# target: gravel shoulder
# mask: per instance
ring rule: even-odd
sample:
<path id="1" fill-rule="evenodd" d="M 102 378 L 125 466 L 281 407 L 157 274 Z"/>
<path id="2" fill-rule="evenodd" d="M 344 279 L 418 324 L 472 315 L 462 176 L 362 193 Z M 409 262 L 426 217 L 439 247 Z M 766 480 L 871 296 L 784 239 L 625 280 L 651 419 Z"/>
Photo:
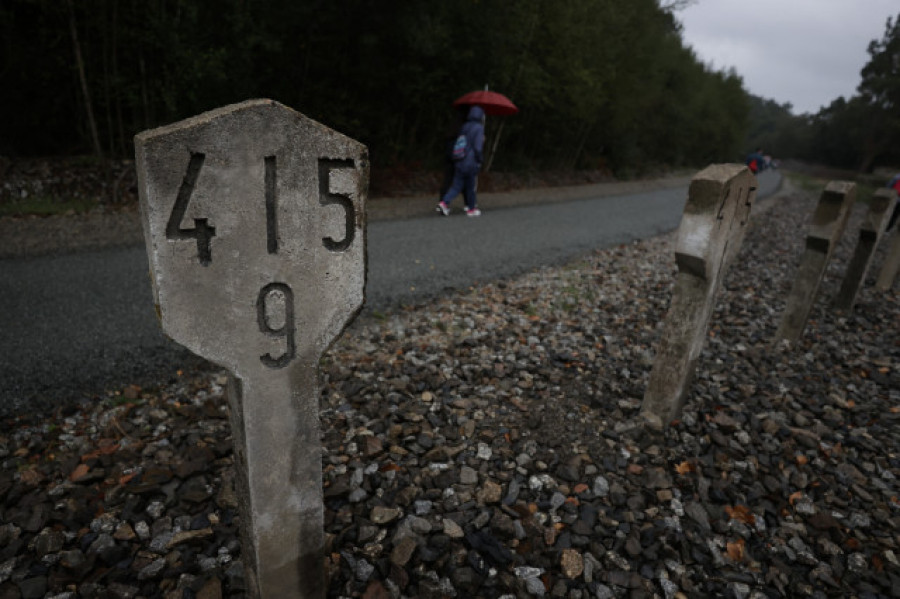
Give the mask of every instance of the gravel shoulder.
<path id="1" fill-rule="evenodd" d="M 806 332 L 796 345 L 771 343 L 804 243 L 807 220 L 817 198 L 788 188 L 755 211 L 741 251 L 726 278 L 683 416 L 662 431 L 647 430 L 637 416 L 676 275 L 672 234 L 598 251 L 577 262 L 475 287 L 429 303 L 357 320 L 322 360 L 320 410 L 328 544 L 325 561 L 330 597 L 734 597 L 886 597 L 900 594 L 900 295 L 864 287 L 855 310 L 842 314 L 831 308 L 865 211 L 857 205 L 827 273 Z M 52 418 L 24 415 L 0 427 L 0 597 L 127 597 L 244 597 L 225 376 L 185 372 L 181 380 L 154 388 L 126 387 L 97 402 L 61 410 Z M 883 245 L 873 264 L 873 274 L 883 259 Z"/>

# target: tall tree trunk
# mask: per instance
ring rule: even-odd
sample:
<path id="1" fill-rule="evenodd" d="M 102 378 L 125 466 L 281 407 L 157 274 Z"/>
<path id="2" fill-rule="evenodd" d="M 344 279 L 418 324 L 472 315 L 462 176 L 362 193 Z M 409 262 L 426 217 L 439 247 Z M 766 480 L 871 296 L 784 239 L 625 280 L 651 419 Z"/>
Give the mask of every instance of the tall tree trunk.
<path id="1" fill-rule="evenodd" d="M 122 97 L 119 80 L 118 59 L 118 4 L 117 0 L 113 0 L 112 45 L 112 74 L 116 89 L 115 98 L 116 125 L 118 136 L 118 154 L 123 157 L 128 156 L 122 112 Z"/>
<path id="2" fill-rule="evenodd" d="M 876 159 L 888 146 L 888 138 L 884 131 L 890 130 L 886 125 L 890 117 L 877 111 L 871 111 L 869 115 L 868 131 L 865 136 L 862 151 L 862 157 L 857 170 L 862 173 L 870 173 L 874 168 Z"/>
<path id="3" fill-rule="evenodd" d="M 103 154 L 99 139 L 98 131 L 89 89 L 85 72 L 85 67 L 78 38 L 75 17 L 75 11 L 72 0 L 67 0 L 67 4 L 69 9 L 69 25 L 79 77 L 85 104 L 90 132 L 95 154 L 102 162 L 103 158 Z"/>
<path id="4" fill-rule="evenodd" d="M 110 17 L 105 9 L 103 13 L 102 36 L 103 42 L 102 46 L 103 66 L 103 90 L 104 110 L 106 123 L 107 147 L 108 154 L 111 161 L 116 155 L 115 129 L 113 119 L 112 84 L 111 64 L 112 44 L 111 35 L 112 27 L 109 21 Z M 115 190 L 112 195 L 115 196 Z"/>
<path id="5" fill-rule="evenodd" d="M 147 90 L 146 67 L 142 51 L 139 58 L 140 77 L 141 75 L 141 94 L 143 118 L 144 122 L 144 129 L 150 129 L 150 109 Z"/>

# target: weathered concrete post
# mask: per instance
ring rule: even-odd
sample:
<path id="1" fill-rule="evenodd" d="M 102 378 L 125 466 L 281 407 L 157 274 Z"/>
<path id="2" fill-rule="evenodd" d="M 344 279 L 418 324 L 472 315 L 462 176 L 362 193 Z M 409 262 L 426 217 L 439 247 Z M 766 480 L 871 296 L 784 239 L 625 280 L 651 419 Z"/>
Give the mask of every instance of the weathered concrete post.
<path id="1" fill-rule="evenodd" d="M 729 265 L 740 249 L 756 193 L 756 179 L 746 167 L 734 163 L 709 166 L 694 176 L 690 185 L 689 194 L 677 235 L 675 255 L 679 271 L 673 292 L 671 305 L 642 406 L 644 416 L 657 417 L 666 423 L 678 417 L 682 409 L 695 368 L 706 337 L 709 319 L 715 304 L 716 296 Z"/>
<path id="2" fill-rule="evenodd" d="M 892 239 L 889 249 L 887 251 L 883 266 L 876 281 L 876 288 L 882 291 L 887 291 L 892 287 L 900 269 L 900 224 L 894 224 Z M 900 198 L 894 200 L 900 202 Z"/>
<path id="3" fill-rule="evenodd" d="M 786 304 L 786 308 L 776 334 L 776 340 L 785 339 L 795 341 L 801 336 L 816 297 L 818 289 L 833 251 L 843 232 L 856 196 L 856 183 L 841 181 L 832 181 L 827 184 L 821 196 L 813 216 L 806 242 L 805 250 Z"/>
<path id="4" fill-rule="evenodd" d="M 896 194 L 893 189 L 881 188 L 875 192 L 870 203 L 869 210 L 859 232 L 859 239 L 838 295 L 835 300 L 835 305 L 842 310 L 851 310 L 855 302 L 858 292 L 864 281 L 869 268 L 874 251 L 884 232 L 891 215 L 896 198 Z"/>
<path id="5" fill-rule="evenodd" d="M 363 305 L 365 277 L 365 207 L 369 166 L 365 147 L 271 100 L 253 100 L 205 113 L 172 125 L 140 133 L 135 139 L 141 210 L 157 308 L 164 331 L 175 341 L 232 372 L 229 393 L 242 522 L 243 550 L 250 597 L 325 597 L 323 508 L 317 360 Z"/>

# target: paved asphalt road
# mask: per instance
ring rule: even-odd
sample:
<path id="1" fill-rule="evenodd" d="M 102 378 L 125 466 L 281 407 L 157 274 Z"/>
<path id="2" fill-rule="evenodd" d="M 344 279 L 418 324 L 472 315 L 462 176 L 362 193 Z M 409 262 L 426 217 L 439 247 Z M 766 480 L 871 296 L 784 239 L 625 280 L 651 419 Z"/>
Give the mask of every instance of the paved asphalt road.
<path id="1" fill-rule="evenodd" d="M 162 336 L 153 308 L 145 249 L 141 247 L 32 258 L 0 260 L 0 416 L 31 410 L 43 410 L 68 401 L 85 399 L 133 383 L 146 386 L 176 378 L 178 369 L 202 367 L 206 364 Z M 560 263 L 597 248 L 606 247 L 670 231 L 678 226 L 687 191 L 685 186 L 625 196 L 616 196 L 489 211 L 479 218 L 467 218 L 460 212 L 462 201 L 458 199 L 452 217 L 438 217 L 369 223 L 369 268 L 366 309 L 386 309 L 393 305 L 421 301 L 454 288 L 462 288 L 474 282 L 512 276 L 537 266 Z M 758 198 L 774 193 L 780 183 L 780 173 L 763 173 Z"/>

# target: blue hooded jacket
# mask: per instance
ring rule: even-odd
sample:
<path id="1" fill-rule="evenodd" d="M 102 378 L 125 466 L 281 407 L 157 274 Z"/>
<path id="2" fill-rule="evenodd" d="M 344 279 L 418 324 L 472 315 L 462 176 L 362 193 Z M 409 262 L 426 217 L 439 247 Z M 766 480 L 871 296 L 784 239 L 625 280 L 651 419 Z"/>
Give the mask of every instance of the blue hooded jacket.
<path id="1" fill-rule="evenodd" d="M 460 133 L 466 136 L 467 140 L 467 148 L 465 157 L 457 162 L 455 166 L 457 172 L 468 175 L 473 175 L 479 173 L 483 160 L 484 130 L 483 122 L 484 116 L 484 110 L 479 106 L 475 105 L 470 108 L 466 122 L 463 125 Z"/>

